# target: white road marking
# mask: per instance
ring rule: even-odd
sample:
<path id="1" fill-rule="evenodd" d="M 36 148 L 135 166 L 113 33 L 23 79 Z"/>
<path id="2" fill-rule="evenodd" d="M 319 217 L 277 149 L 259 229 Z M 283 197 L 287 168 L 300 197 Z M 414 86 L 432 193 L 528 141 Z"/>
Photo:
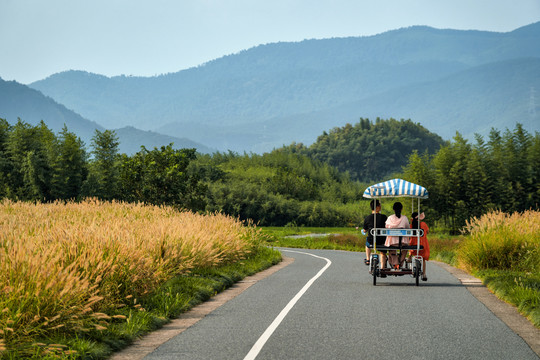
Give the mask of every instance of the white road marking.
<path id="1" fill-rule="evenodd" d="M 304 286 L 293 298 L 280 313 L 271 324 L 265 331 L 257 341 L 246 356 L 245 356 L 244 360 L 254 360 L 270 337 L 297 302 L 315 281 L 325 272 L 332 262 L 327 258 L 304 252 L 289 250 L 280 250 L 285 251 L 309 255 L 318 258 L 326 260 L 327 264 L 312 278 L 307 282 Z"/>

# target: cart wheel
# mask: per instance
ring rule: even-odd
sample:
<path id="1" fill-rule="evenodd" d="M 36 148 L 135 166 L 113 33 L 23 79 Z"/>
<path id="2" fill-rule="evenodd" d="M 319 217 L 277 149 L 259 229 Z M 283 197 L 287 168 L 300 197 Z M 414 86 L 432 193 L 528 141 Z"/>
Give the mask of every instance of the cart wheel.
<path id="1" fill-rule="evenodd" d="M 413 270 L 414 278 L 415 276 L 416 286 L 419 286 L 420 275 L 421 271 L 421 264 L 419 260 L 415 260 L 415 265 Z"/>
<path id="2" fill-rule="evenodd" d="M 371 264 L 372 268 L 373 284 L 375 287 L 377 279 L 377 275 L 379 271 L 378 260 L 377 258 L 373 258 Z"/>

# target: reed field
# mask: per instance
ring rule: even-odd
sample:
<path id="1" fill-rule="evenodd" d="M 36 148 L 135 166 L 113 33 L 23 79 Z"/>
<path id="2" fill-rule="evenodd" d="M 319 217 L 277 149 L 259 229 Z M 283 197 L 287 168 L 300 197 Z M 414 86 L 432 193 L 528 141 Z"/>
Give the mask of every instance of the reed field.
<path id="1" fill-rule="evenodd" d="M 56 354 L 66 346 L 41 343 L 35 340 L 58 334 L 81 334 L 103 331 L 112 323 L 125 321 L 126 315 L 115 315 L 122 306 L 144 311 L 138 300 L 175 276 L 187 274 L 193 269 L 212 268 L 244 259 L 257 252 L 264 244 L 265 236 L 256 227 L 221 214 L 200 215 L 189 212 L 180 212 L 172 208 L 115 202 L 102 202 L 91 199 L 83 202 L 36 204 L 4 200 L 0 205 L 0 356 L 16 347 L 20 354 Z M 69 350 L 62 354 L 69 356 Z"/>

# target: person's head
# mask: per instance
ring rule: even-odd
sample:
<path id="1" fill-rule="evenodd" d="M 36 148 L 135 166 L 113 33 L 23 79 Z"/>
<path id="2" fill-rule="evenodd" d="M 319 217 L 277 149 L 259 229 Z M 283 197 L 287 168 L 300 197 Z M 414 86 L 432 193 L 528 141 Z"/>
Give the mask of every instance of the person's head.
<path id="1" fill-rule="evenodd" d="M 415 218 L 420 221 L 425 219 L 425 215 L 424 212 L 423 212 L 419 214 L 417 213 L 419 212 L 413 212 L 411 215 L 412 219 L 416 219 Z"/>
<path id="2" fill-rule="evenodd" d="M 419 228 L 418 226 L 418 222 L 424 219 L 425 217 L 424 213 L 418 214 L 418 212 L 414 212 L 411 214 L 412 222 L 411 220 L 412 226 L 412 228 Z"/>
<path id="3" fill-rule="evenodd" d="M 401 217 L 401 213 L 403 208 L 403 206 L 401 202 L 395 202 L 393 206 L 393 210 L 394 210 L 396 216 L 399 218 Z"/>
<path id="4" fill-rule="evenodd" d="M 373 199 L 375 200 L 371 200 L 370 205 L 371 210 L 374 211 L 380 211 L 381 204 L 380 204 L 379 200 Z"/>
<path id="5" fill-rule="evenodd" d="M 412 220 L 411 222 L 412 228 L 418 228 L 418 214 L 417 212 L 413 212 L 411 215 Z"/>

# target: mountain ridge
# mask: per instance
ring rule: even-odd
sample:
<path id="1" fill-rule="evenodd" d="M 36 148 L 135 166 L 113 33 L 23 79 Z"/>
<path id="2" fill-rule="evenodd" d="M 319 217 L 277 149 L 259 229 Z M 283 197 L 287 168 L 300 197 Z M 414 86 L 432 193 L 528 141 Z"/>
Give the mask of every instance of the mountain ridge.
<path id="1" fill-rule="evenodd" d="M 287 145 L 293 142 L 310 144 L 324 131 L 350 123 L 354 124 L 360 117 L 372 119 L 380 118 L 411 119 L 416 123 L 420 123 L 431 131 L 448 140 L 453 137 L 458 129 L 454 126 L 449 127 L 447 121 L 441 121 L 437 115 L 428 110 L 435 105 L 426 106 L 422 113 L 417 112 L 414 117 L 404 109 L 416 104 L 425 104 L 426 97 L 434 97 L 439 94 L 439 98 L 432 99 L 430 103 L 445 102 L 447 109 L 461 109 L 461 122 L 457 125 L 461 134 L 467 138 L 473 139 L 475 132 L 485 137 L 493 127 L 501 130 L 514 127 L 515 123 L 508 123 L 504 117 L 496 116 L 496 110 L 505 106 L 505 97 L 521 95 L 520 107 L 513 108 L 521 113 L 514 116 L 529 131 L 540 130 L 538 117 L 528 115 L 530 95 L 528 87 L 517 91 L 498 91 L 498 102 L 481 107 L 491 113 L 490 121 L 481 128 L 474 128 L 474 118 L 480 115 L 470 111 L 464 113 L 470 115 L 464 118 L 463 107 L 454 104 L 460 101 L 464 104 L 469 100 L 478 101 L 469 95 L 457 96 L 459 100 L 448 101 L 453 95 L 443 95 L 433 89 L 443 84 L 442 88 L 457 88 L 460 82 L 470 83 L 462 88 L 472 87 L 474 82 L 481 92 L 487 84 L 483 81 L 475 81 L 476 74 L 486 79 L 497 79 L 490 73 L 490 69 L 500 67 L 512 71 L 515 75 L 527 78 L 535 88 L 540 88 L 540 59 L 534 58 L 508 60 L 497 63 L 492 63 L 465 70 L 456 74 L 435 81 L 419 84 L 417 89 L 412 91 L 405 88 L 393 89 L 362 100 L 319 111 L 293 114 L 283 117 L 277 117 L 251 125 L 257 130 L 243 136 L 250 138 L 250 145 L 255 152 L 266 151 L 271 144 Z M 225 129 L 199 126 L 192 124 L 191 131 L 187 131 L 186 136 L 195 139 L 204 134 L 205 138 L 212 142 L 211 136 L 222 136 Z M 177 128 L 185 129 L 186 125 L 171 123 L 157 129 L 158 132 L 173 134 L 177 132 Z M 519 84 L 519 81 L 513 82 L 511 77 L 497 80 L 507 86 Z M 236 133 L 246 132 L 247 124 L 231 128 Z M 540 100 L 533 110 L 540 115 Z M 525 65 L 533 69 L 527 72 L 520 72 Z M 267 140 L 275 134 L 282 134 L 282 137 Z M 537 76 L 527 76 L 532 73 Z"/>
<path id="2" fill-rule="evenodd" d="M 405 98 L 429 82 L 436 83 L 441 80 L 484 65 L 519 58 L 540 58 L 540 22 L 505 33 L 469 30 L 435 29 L 424 25 L 394 30 L 372 36 L 306 40 L 299 42 L 283 42 L 261 45 L 210 61 L 200 66 L 154 77 L 105 76 L 72 71 L 56 74 L 30 85 L 88 118 L 97 121 L 107 127 L 119 128 L 130 125 L 142 129 L 184 136 L 222 150 L 249 151 L 266 151 L 279 145 L 286 134 L 277 137 L 268 133 L 266 145 L 253 144 L 253 133 L 264 133 L 264 129 L 249 129 L 250 125 L 272 127 L 272 119 L 287 119 L 294 122 L 296 115 L 314 112 L 328 112 L 339 107 L 350 108 L 352 112 L 344 115 L 348 120 L 363 117 L 387 117 L 388 108 L 396 108 L 390 117 L 409 118 L 416 122 L 423 122 L 428 113 L 448 124 L 452 121 L 445 114 L 444 100 L 433 109 L 419 109 L 416 102 L 399 108 L 391 103 L 380 103 L 377 109 L 366 103 L 371 99 L 382 98 L 391 91 L 402 91 L 401 98 Z M 219 129 L 224 136 L 214 136 L 210 143 L 204 137 L 211 128 Z M 371 108 L 368 114 L 349 105 L 363 102 L 365 108 Z M 516 115 L 505 119 L 510 127 L 521 118 Z M 493 121 L 486 117 L 476 119 L 482 126 Z M 431 86 L 431 92 L 444 93 L 444 88 Z M 511 102 L 507 106 L 518 108 L 523 105 Z M 191 133 L 199 133 L 202 137 L 192 138 Z M 489 99 L 485 98 L 486 107 L 490 109 Z M 341 126 L 342 122 L 328 127 Z M 479 98 L 488 94 L 476 94 Z M 483 112 L 475 109 L 476 115 Z"/>

